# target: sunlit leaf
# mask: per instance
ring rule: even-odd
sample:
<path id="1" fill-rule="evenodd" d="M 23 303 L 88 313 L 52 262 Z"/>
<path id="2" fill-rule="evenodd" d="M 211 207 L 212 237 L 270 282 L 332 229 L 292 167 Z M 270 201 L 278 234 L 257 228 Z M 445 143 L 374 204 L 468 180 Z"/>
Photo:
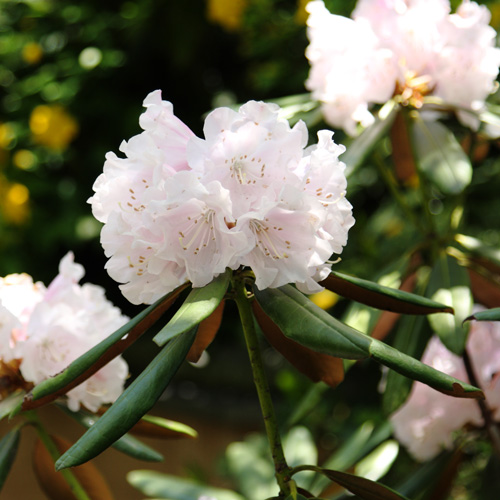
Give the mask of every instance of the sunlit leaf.
<path id="1" fill-rule="evenodd" d="M 467 250 L 475 255 L 481 256 L 486 258 L 498 266 L 500 266 L 500 250 L 491 246 L 487 245 L 480 240 L 476 238 L 466 235 L 460 234 L 455 235 L 455 240 Z"/>
<path id="2" fill-rule="evenodd" d="M 337 385 L 343 380 L 344 376 L 343 361 L 339 358 L 317 352 L 302 345 L 286 337 L 272 320 L 265 314 L 257 301 L 253 301 L 252 306 L 254 314 L 264 334 L 271 345 L 278 351 L 296 368 L 310 378 L 314 382 L 322 381 L 333 387 Z"/>
<path id="3" fill-rule="evenodd" d="M 199 288 L 193 288 L 189 295 L 172 318 L 160 331 L 153 339 L 159 346 L 163 346 L 169 340 L 193 328 L 213 313 L 219 305 L 223 299 L 230 281 L 231 273 L 228 269 L 225 273 L 216 278 L 206 286 Z"/>
<path id="4" fill-rule="evenodd" d="M 65 394 L 91 376 L 106 364 L 120 354 L 150 328 L 165 312 L 173 303 L 181 292 L 187 285 L 182 286 L 163 297 L 136 316 L 129 322 L 71 363 L 64 371 L 44 381 L 38 385 L 29 393 L 25 397 L 21 407 L 17 407 L 13 413 L 38 407 L 48 403 Z"/>
<path id="5" fill-rule="evenodd" d="M 408 377 L 422 382 L 446 394 L 458 397 L 484 398 L 484 394 L 478 389 L 434 369 L 418 361 L 375 339 L 369 337 L 337 320 L 316 306 L 301 293 L 289 284 L 280 288 L 260 290 L 254 289 L 255 296 L 264 311 L 280 328 L 283 333 L 290 338 L 314 350 L 332 355 L 349 359 L 359 359 L 370 357 Z"/>
<path id="6" fill-rule="evenodd" d="M 50 454 L 39 439 L 35 446 L 33 461 L 33 467 L 38 481 L 45 494 L 52 500 L 71 500 L 76 498 L 61 472 L 57 472 L 54 467 L 54 462 Z M 105 480 L 96 467 L 92 464 L 88 463 L 75 468 L 71 471 L 74 475 L 91 500 L 113 500 L 113 496 Z M 56 436 L 51 436 L 61 454 L 71 446 L 69 442 Z"/>
<path id="7" fill-rule="evenodd" d="M 195 329 L 178 336 L 166 345 L 147 367 L 121 395 L 99 420 L 55 463 L 58 470 L 84 463 L 102 452 L 128 431 L 152 408 L 179 368 L 194 340 Z"/>
<path id="8" fill-rule="evenodd" d="M 360 476 L 370 480 L 377 481 L 387 473 L 398 456 L 399 448 L 398 442 L 394 440 L 388 440 L 381 444 L 374 450 L 356 464 L 355 471 L 356 476 Z"/>
<path id="9" fill-rule="evenodd" d="M 140 460 L 149 461 L 163 461 L 164 459 L 163 455 L 132 436 L 125 434 L 112 444 L 112 447 L 123 453 Z M 85 411 L 73 412 L 71 410 L 62 408 L 65 413 L 69 415 L 83 426 L 88 429 L 94 425 L 98 421 L 100 417 L 91 414 Z"/>
<path id="10" fill-rule="evenodd" d="M 194 481 L 164 474 L 155 471 L 141 470 L 135 470 L 127 474 L 127 481 L 142 493 L 150 497 L 172 500 L 199 500 L 200 497 L 212 497 L 218 500 L 245 500 L 242 496 L 235 492 L 198 483 Z"/>
<path id="11" fill-rule="evenodd" d="M 433 330 L 448 349 L 458 355 L 463 354 L 469 329 L 467 324 L 462 323 L 470 315 L 473 305 L 473 301 L 467 270 L 458 264 L 455 258 L 442 254 L 438 259 L 431 273 L 428 289 L 428 293 L 434 299 L 450 305 L 455 311 L 455 315 L 437 314 L 429 317 L 429 322 Z"/>
<path id="12" fill-rule="evenodd" d="M 467 317 L 465 321 L 475 320 L 480 321 L 500 321 L 500 306 L 499 308 L 489 309 L 490 310 L 479 311 Z"/>
<path id="13" fill-rule="evenodd" d="M 399 109 L 399 107 L 393 100 L 389 100 L 380 111 L 373 124 L 368 127 L 348 145 L 346 151 L 341 158 L 346 165 L 346 175 L 350 176 L 363 162 L 383 136 L 387 133 L 394 120 Z"/>
<path id="14" fill-rule="evenodd" d="M 459 194 L 470 184 L 472 177 L 472 166 L 469 159 L 451 131 L 438 121 L 425 121 L 419 118 L 414 120 L 412 128 L 412 140 L 418 166 L 424 175 L 444 194 Z"/>
<path id="15" fill-rule="evenodd" d="M 425 315 L 440 312 L 453 312 L 452 308 L 448 306 L 421 296 L 401 290 L 380 285 L 381 284 L 335 272 L 332 272 L 321 284 L 330 290 L 343 296 L 362 303 L 369 306 L 394 312 L 405 314 L 414 314 Z"/>
<path id="16" fill-rule="evenodd" d="M 23 399 L 26 391 L 17 391 L 10 394 L 2 400 L 0 402 L 0 420 L 1 420 L 12 412 L 15 408 L 19 406 Z"/>
<path id="17" fill-rule="evenodd" d="M 186 438 L 196 438 L 198 434 L 196 430 L 185 424 L 160 417 L 151 415 L 144 415 L 141 419 L 131 430 L 131 432 L 138 435 L 159 438 L 171 439 Z"/>
<path id="18" fill-rule="evenodd" d="M 17 453 L 20 437 L 20 431 L 16 429 L 7 433 L 0 441 L 0 492 L 14 462 Z"/>

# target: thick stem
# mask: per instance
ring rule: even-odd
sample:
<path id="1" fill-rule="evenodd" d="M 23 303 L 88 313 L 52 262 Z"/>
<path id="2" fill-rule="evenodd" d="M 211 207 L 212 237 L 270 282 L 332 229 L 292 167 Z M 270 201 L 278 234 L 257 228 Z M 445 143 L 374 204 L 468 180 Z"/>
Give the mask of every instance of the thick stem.
<path id="1" fill-rule="evenodd" d="M 257 390 L 267 436 L 270 446 L 275 469 L 275 475 L 282 494 L 286 497 L 290 494 L 290 467 L 287 465 L 282 445 L 268 383 L 265 375 L 263 362 L 256 332 L 250 303 L 243 279 L 240 277 L 235 277 L 233 281 L 236 302 L 241 320 L 255 385 Z"/>
<path id="2" fill-rule="evenodd" d="M 25 415 L 36 430 L 39 437 L 45 447 L 49 453 L 54 462 L 54 464 L 61 455 L 55 443 L 44 427 L 37 415 L 34 411 L 25 412 Z M 81 485 L 73 473 L 68 469 L 62 469 L 60 472 L 67 483 L 70 487 L 72 492 L 77 500 L 91 500 L 87 493 Z"/>
<path id="3" fill-rule="evenodd" d="M 498 426 L 494 420 L 490 409 L 485 400 L 478 399 L 477 401 L 484 421 L 486 430 L 490 438 L 494 450 L 497 456 L 500 458 L 500 431 Z M 481 387 L 478 382 L 470 357 L 466 349 L 464 350 L 463 359 L 468 377 L 471 384 L 481 389 Z"/>

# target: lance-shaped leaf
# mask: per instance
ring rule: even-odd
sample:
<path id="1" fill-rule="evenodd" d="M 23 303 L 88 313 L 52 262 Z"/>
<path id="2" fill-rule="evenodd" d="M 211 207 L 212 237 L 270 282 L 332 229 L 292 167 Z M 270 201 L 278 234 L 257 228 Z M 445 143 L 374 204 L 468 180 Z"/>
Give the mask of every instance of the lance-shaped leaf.
<path id="1" fill-rule="evenodd" d="M 58 398 L 90 377 L 106 364 L 119 355 L 157 322 L 178 296 L 188 285 L 185 284 L 163 297 L 140 313 L 129 322 L 71 363 L 64 371 L 53 377 L 44 381 L 35 387 L 30 393 L 25 396 L 23 403 L 14 410 L 12 414 L 15 414 L 22 410 L 29 410 L 46 404 Z"/>
<path id="2" fill-rule="evenodd" d="M 373 124 L 368 127 L 348 145 L 346 152 L 342 156 L 342 160 L 346 165 L 346 175 L 349 176 L 362 164 L 364 160 L 371 152 L 375 146 L 388 131 L 397 114 L 399 107 L 394 100 L 390 100 L 383 106 Z"/>
<path id="3" fill-rule="evenodd" d="M 199 324 L 195 340 L 187 356 L 187 360 L 195 364 L 200 358 L 202 354 L 214 339 L 219 329 L 222 321 L 225 302 L 223 299 L 213 313 Z"/>
<path id="4" fill-rule="evenodd" d="M 0 492 L 2 488 L 14 461 L 17 453 L 20 437 L 20 431 L 15 429 L 6 434 L 0 441 Z"/>
<path id="5" fill-rule="evenodd" d="M 472 177 L 472 166 L 469 159 L 451 131 L 438 121 L 431 121 L 427 122 L 417 118 L 413 123 L 412 130 L 412 141 L 417 160 L 418 166 L 425 176 L 444 194 L 459 194 L 470 184 Z"/>
<path id="6" fill-rule="evenodd" d="M 466 235 L 460 234 L 455 235 L 455 240 L 464 248 L 469 252 L 476 256 L 483 257 L 488 260 L 496 266 L 500 267 L 500 250 L 491 246 L 487 245 L 480 240 L 476 238 Z"/>
<path id="7" fill-rule="evenodd" d="M 193 328 L 213 313 L 222 301 L 229 285 L 231 274 L 231 270 L 226 270 L 226 272 L 217 277 L 210 283 L 204 287 L 192 289 L 185 301 L 169 322 L 160 331 L 152 340 L 160 346 L 162 346 L 172 338 Z"/>
<path id="8" fill-rule="evenodd" d="M 500 306 L 500 287 L 497 279 L 496 281 L 492 275 L 487 277 L 472 269 L 469 269 L 468 272 L 473 296 L 476 303 L 479 303 L 489 308 L 495 308 Z"/>
<path id="9" fill-rule="evenodd" d="M 252 306 L 254 314 L 265 336 L 271 345 L 279 352 L 296 368 L 307 376 L 314 382 L 322 381 L 334 388 L 344 379 L 344 371 L 342 359 L 314 351 L 288 338 L 281 332 L 279 328 L 264 312 L 257 301 L 253 301 Z"/>
<path id="10" fill-rule="evenodd" d="M 67 500 L 76 498 L 61 472 L 57 472 L 54 468 L 54 461 L 50 454 L 40 440 L 37 440 L 33 456 L 33 467 L 38 481 L 42 489 L 51 500 Z M 77 467 L 71 471 L 78 482 L 91 500 L 113 500 L 113 496 L 104 478 L 99 471 L 93 464 L 89 463 Z M 68 449 L 71 445 L 68 441 L 56 436 L 51 436 L 59 452 L 61 453 Z"/>
<path id="11" fill-rule="evenodd" d="M 141 419 L 131 430 L 132 433 L 143 436 L 169 439 L 192 438 L 196 438 L 198 434 L 196 430 L 183 423 L 151 415 L 144 415 Z"/>
<path id="12" fill-rule="evenodd" d="M 500 306 L 499 308 L 495 308 L 487 310 L 477 312 L 467 317 L 464 321 L 476 320 L 479 321 L 500 321 Z"/>
<path id="13" fill-rule="evenodd" d="M 463 354 L 469 329 L 467 324 L 462 323 L 472 311 L 473 301 L 467 270 L 458 264 L 455 258 L 442 254 L 438 259 L 432 271 L 429 282 L 428 291 L 432 298 L 447 304 L 455 309 L 455 315 L 437 314 L 429 317 L 429 322 L 433 330 L 448 349 L 458 355 Z"/>
<path id="14" fill-rule="evenodd" d="M 127 480 L 131 485 L 150 497 L 163 498 L 173 500 L 197 500 L 202 497 L 212 497 L 218 500 L 244 500 L 242 496 L 233 491 L 198 483 L 194 481 L 160 473 L 160 472 L 144 470 L 138 470 L 127 473 Z"/>
<path id="15" fill-rule="evenodd" d="M 140 460 L 149 461 L 154 461 L 158 462 L 164 460 L 163 455 L 132 436 L 125 434 L 111 445 L 112 447 L 121 452 Z M 62 406 L 60 408 L 67 414 L 87 429 L 91 428 L 99 419 L 100 417 L 96 416 L 84 411 L 74 412 Z"/>
<path id="16" fill-rule="evenodd" d="M 300 470 L 312 470 L 322 474 L 332 481 L 340 485 L 363 500 L 408 500 L 407 498 L 388 487 L 368 479 L 344 472 L 321 468 L 314 466 L 302 466 Z"/>
<path id="17" fill-rule="evenodd" d="M 449 306 L 409 292 L 384 286 L 377 283 L 335 272 L 331 272 L 329 276 L 321 282 L 321 285 L 334 292 L 345 297 L 375 308 L 405 314 L 427 315 L 428 314 L 449 312 L 447 313 L 453 313 L 453 309 Z"/>
<path id="18" fill-rule="evenodd" d="M 20 390 L 10 394 L 2 400 L 0 402 L 0 420 L 1 420 L 8 415 L 12 413 L 14 409 L 18 407 L 24 398 L 25 392 L 24 390 Z"/>
<path id="19" fill-rule="evenodd" d="M 166 345 L 147 367 L 121 395 L 100 419 L 56 462 L 57 470 L 81 464 L 91 459 L 106 449 L 127 432 L 152 408 L 179 368 L 194 340 L 196 330 L 192 330 L 177 337 Z"/>
<path id="20" fill-rule="evenodd" d="M 424 317 L 420 316 L 403 316 L 400 319 L 392 345 L 397 350 L 415 358 L 420 359 L 431 335 Z M 387 375 L 382 401 L 385 414 L 391 414 L 403 404 L 409 395 L 413 382 L 412 380 L 390 369 Z"/>
<path id="21" fill-rule="evenodd" d="M 359 359 L 370 357 L 408 377 L 422 382 L 443 393 L 457 397 L 484 398 L 484 394 L 479 389 L 440 372 L 412 358 L 381 342 L 367 336 L 358 331 L 343 324 L 316 306 L 301 293 L 289 284 L 279 288 L 262 290 L 254 289 L 255 295 L 265 313 L 275 322 L 286 336 L 314 350 L 335 356 L 350 359 Z"/>

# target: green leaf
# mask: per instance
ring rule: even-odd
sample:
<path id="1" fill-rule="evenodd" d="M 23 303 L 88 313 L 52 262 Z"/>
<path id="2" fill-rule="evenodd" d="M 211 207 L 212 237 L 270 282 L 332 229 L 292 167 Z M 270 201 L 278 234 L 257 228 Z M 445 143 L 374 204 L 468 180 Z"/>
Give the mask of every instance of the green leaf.
<path id="1" fill-rule="evenodd" d="M 375 339 L 368 337 L 360 332 L 343 324 L 315 305 L 301 293 L 289 284 L 279 288 L 262 290 L 254 289 L 255 296 L 266 313 L 280 328 L 284 335 L 314 350 L 335 356 L 350 359 L 359 359 L 370 357 L 408 377 L 422 382 L 443 393 L 457 397 L 484 398 L 484 394 L 478 389 L 434 369 L 418 361 Z"/>
<path id="2" fill-rule="evenodd" d="M 148 415 L 144 415 L 141 419 L 141 421 L 156 426 L 159 430 L 159 438 L 162 435 L 161 430 L 169 431 L 167 433 L 174 433 L 180 435 L 184 435 L 195 439 L 198 435 L 197 431 L 189 426 L 180 422 L 174 421 L 160 417 L 156 416 Z"/>
<path id="3" fill-rule="evenodd" d="M 164 459 L 163 455 L 152 448 L 146 445 L 134 437 L 128 434 L 125 434 L 112 444 L 112 447 L 121 452 L 140 460 L 157 462 L 165 460 Z M 86 428 L 88 429 L 92 427 L 95 423 L 99 421 L 100 417 L 96 416 L 84 411 L 74 412 L 68 409 L 67 407 L 60 405 L 60 407 L 64 412 Z"/>
<path id="4" fill-rule="evenodd" d="M 34 408 L 52 401 L 63 395 L 71 389 L 81 383 L 122 352 L 157 321 L 175 300 L 180 293 L 188 285 L 183 285 L 161 298 L 136 316 L 130 321 L 70 364 L 64 371 L 55 376 L 44 381 L 35 387 L 25 396 L 22 406 L 18 406 L 10 415 L 15 415 L 20 411 Z M 123 339 L 126 334 L 127 338 Z"/>
<path id="5" fill-rule="evenodd" d="M 421 296 L 411 293 L 381 285 L 377 283 L 335 272 L 332 271 L 328 277 L 320 283 L 330 290 L 345 297 L 375 308 L 381 309 L 404 314 L 409 314 L 424 315 L 441 312 L 446 312 L 453 313 L 453 309 L 447 305 L 442 304 Z"/>
<path id="6" fill-rule="evenodd" d="M 433 330 L 448 349 L 457 355 L 461 355 L 464 351 L 469 329 L 468 325 L 462 322 L 470 315 L 473 305 L 473 299 L 469 284 L 468 272 L 459 264 L 455 258 L 442 254 L 438 259 L 431 274 L 428 288 L 428 292 L 434 300 L 438 300 L 447 304 L 455 309 L 455 315 L 437 314 L 429 317 L 429 322 Z"/>
<path id="7" fill-rule="evenodd" d="M 212 487 L 207 485 L 200 484 L 194 481 L 164 474 L 155 471 L 141 470 L 132 471 L 127 474 L 127 481 L 142 493 L 151 497 L 172 500 L 197 500 L 201 497 L 212 497 L 218 500 L 246 500 L 237 493 L 230 490 Z"/>
<path id="8" fill-rule="evenodd" d="M 472 177 L 472 166 L 469 159 L 451 131 L 438 121 L 431 121 L 427 122 L 419 118 L 413 121 L 412 131 L 412 142 L 419 167 L 423 174 L 444 194 L 459 194 L 470 184 Z"/>
<path id="9" fill-rule="evenodd" d="M 467 317 L 464 321 L 476 320 L 479 321 L 500 321 L 500 308 L 493 308 L 491 309 L 477 312 Z"/>
<path id="10" fill-rule="evenodd" d="M 17 453 L 20 437 L 20 431 L 15 429 L 6 434 L 0 441 L 0 492 L 2 488 L 14 461 Z"/>
<path id="11" fill-rule="evenodd" d="M 21 390 L 10 394 L 7 397 L 0 401 L 0 421 L 5 417 L 13 412 L 15 408 L 17 408 L 22 401 L 26 392 Z"/>
<path id="12" fill-rule="evenodd" d="M 420 359 L 431 335 L 424 317 L 408 316 L 404 316 L 399 319 L 397 328 L 392 345 L 395 349 L 416 359 Z M 409 395 L 413 382 L 411 379 L 403 376 L 396 372 L 391 370 L 387 375 L 386 382 L 383 394 L 383 409 L 386 414 L 391 414 L 403 404 Z"/>
<path id="13" fill-rule="evenodd" d="M 166 342 L 174 337 L 191 329 L 210 316 L 215 310 L 223 299 L 229 285 L 231 274 L 231 270 L 226 270 L 226 272 L 217 277 L 212 282 L 205 286 L 200 288 L 193 288 L 185 301 L 173 317 L 152 340 L 160 346 L 164 346 Z"/>
<path id="14" fill-rule="evenodd" d="M 167 344 L 146 368 L 106 412 L 73 446 L 60 457 L 56 463 L 57 470 L 82 464 L 102 452 L 133 427 L 140 419 L 146 413 L 152 408 L 171 380 L 184 360 L 195 338 L 196 330 L 194 329 L 177 337 Z"/>
<path id="15" fill-rule="evenodd" d="M 394 120 L 400 107 L 391 98 L 381 109 L 373 124 L 368 127 L 348 145 L 346 151 L 341 158 L 346 165 L 346 176 L 352 175 L 357 168 L 362 164 L 365 159 L 371 152 L 375 146 L 388 131 Z"/>
<path id="16" fill-rule="evenodd" d="M 332 481 L 340 485 L 352 493 L 359 496 L 362 500 L 409 500 L 390 488 L 381 484 L 362 477 L 359 477 L 348 473 L 311 466 L 307 466 L 307 470 L 313 470 L 322 474 Z"/>
<path id="17" fill-rule="evenodd" d="M 500 249 L 487 245 L 480 240 L 476 238 L 469 236 L 461 234 L 455 235 L 455 240 L 464 248 L 473 254 L 480 257 L 484 257 L 492 262 L 498 266 L 500 266 Z"/>
<path id="18" fill-rule="evenodd" d="M 355 471 L 356 476 L 360 476 L 370 480 L 377 481 L 387 473 L 396 459 L 399 451 L 399 443 L 394 440 L 387 440 L 356 464 Z"/>

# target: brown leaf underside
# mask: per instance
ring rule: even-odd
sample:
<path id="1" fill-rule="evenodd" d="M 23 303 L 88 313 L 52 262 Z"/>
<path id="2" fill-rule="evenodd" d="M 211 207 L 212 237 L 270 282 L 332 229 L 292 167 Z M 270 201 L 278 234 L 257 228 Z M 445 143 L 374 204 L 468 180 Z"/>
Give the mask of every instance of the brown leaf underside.
<path id="1" fill-rule="evenodd" d="M 344 379 L 344 372 L 342 359 L 314 351 L 286 337 L 277 326 L 264 312 L 256 300 L 252 302 L 253 312 L 262 330 L 270 344 L 277 350 L 296 368 L 310 378 L 314 382 L 322 381 L 332 387 L 336 386 Z"/>

